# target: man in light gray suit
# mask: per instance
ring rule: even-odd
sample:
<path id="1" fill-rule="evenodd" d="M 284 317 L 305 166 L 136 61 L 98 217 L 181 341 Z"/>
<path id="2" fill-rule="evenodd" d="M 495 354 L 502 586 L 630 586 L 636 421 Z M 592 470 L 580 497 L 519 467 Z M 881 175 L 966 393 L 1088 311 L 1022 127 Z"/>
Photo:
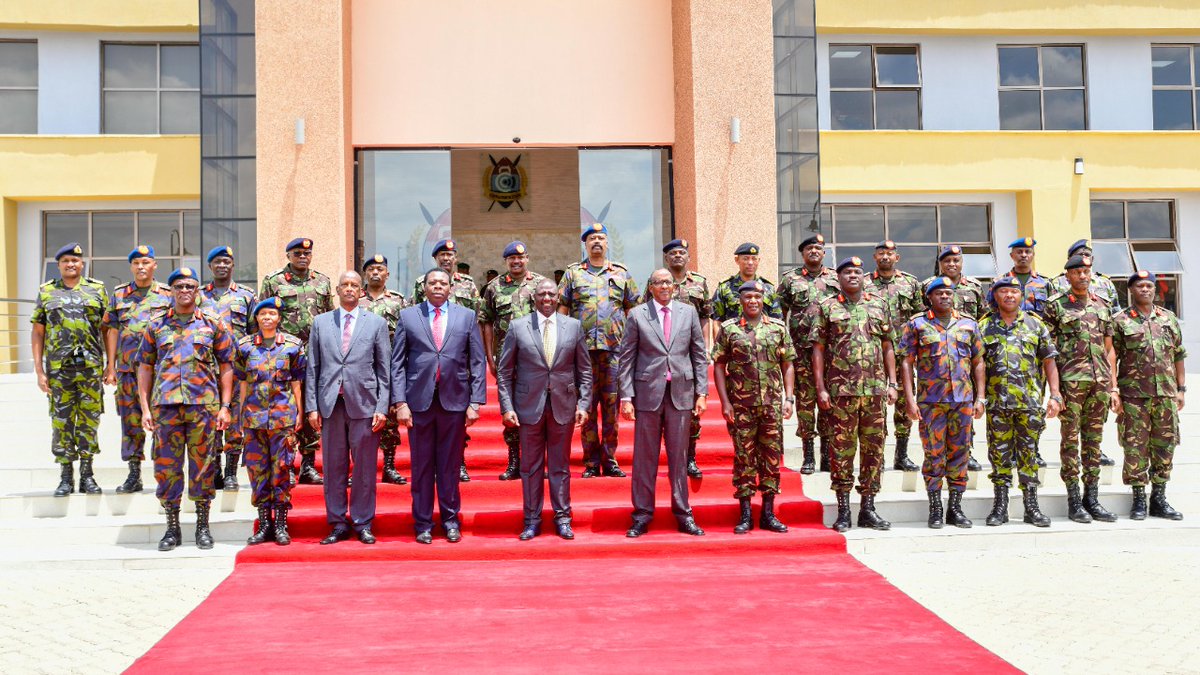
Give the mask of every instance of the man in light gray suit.
<path id="1" fill-rule="evenodd" d="M 569 485 L 569 459 L 573 430 L 586 420 L 591 401 L 592 371 L 588 348 L 578 320 L 556 312 L 559 294 L 553 279 L 542 279 L 535 288 L 534 301 L 536 311 L 512 322 L 505 337 L 496 370 L 500 405 L 505 426 L 519 429 L 519 442 L 522 449 L 520 472 L 523 488 L 524 528 L 518 538 L 529 541 L 540 533 L 544 495 L 543 476 L 548 463 L 551 498 L 558 536 L 573 540 Z"/>
<path id="2" fill-rule="evenodd" d="M 673 300 L 675 285 L 671 272 L 659 268 L 650 277 L 651 301 L 638 306 L 629 313 L 619 355 L 619 381 L 622 415 L 635 423 L 635 433 L 632 484 L 633 522 L 626 536 L 633 538 L 645 533 L 653 516 L 655 485 L 659 463 L 660 439 L 665 443 L 672 497 L 672 509 L 681 532 L 696 536 L 705 534 L 694 522 L 688 500 L 686 467 L 692 415 L 701 415 L 706 408 L 707 388 L 707 358 L 704 338 L 696 310 L 690 305 Z"/>
<path id="3" fill-rule="evenodd" d="M 350 538 L 347 517 L 347 480 L 349 461 L 354 465 L 349 510 L 350 522 L 361 543 L 374 544 L 376 540 L 371 530 L 376 508 L 376 462 L 380 432 L 386 419 L 390 392 L 390 343 L 386 320 L 359 307 L 363 281 L 357 272 L 347 270 L 339 278 L 337 289 L 340 307 L 315 317 L 309 337 L 305 395 L 305 407 L 310 425 L 321 434 L 321 449 L 325 475 L 324 495 L 331 532 L 320 544 L 331 544 Z"/>

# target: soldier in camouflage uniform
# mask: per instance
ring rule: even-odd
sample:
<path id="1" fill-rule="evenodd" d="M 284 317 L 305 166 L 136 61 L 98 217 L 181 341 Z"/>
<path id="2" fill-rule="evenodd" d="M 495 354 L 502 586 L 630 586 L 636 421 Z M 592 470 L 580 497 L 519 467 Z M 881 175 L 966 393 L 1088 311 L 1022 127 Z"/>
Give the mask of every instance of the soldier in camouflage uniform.
<path id="1" fill-rule="evenodd" d="M 796 376 L 796 394 L 797 436 L 803 439 L 804 457 L 801 474 L 811 474 L 815 471 L 814 434 L 820 438 L 820 470 L 829 471 L 826 415 L 816 412 L 816 392 L 812 370 L 812 327 L 819 302 L 839 292 L 839 284 L 835 270 L 823 266 L 825 238 L 820 233 L 800 242 L 799 248 L 805 264 L 785 274 L 779 288 L 779 296 L 789 330 L 797 355 L 795 366 Z"/>
<path id="2" fill-rule="evenodd" d="M 400 293 L 386 288 L 390 274 L 387 257 L 377 253 L 365 261 L 363 271 L 366 284 L 360 303 L 361 307 L 381 317 L 388 323 L 389 340 L 393 339 L 401 310 L 409 306 L 407 299 Z M 391 484 L 404 485 L 408 482 L 395 468 L 396 449 L 402 444 L 397 421 L 394 416 L 388 415 L 380 437 L 383 459 L 382 482 Z"/>
<path id="3" fill-rule="evenodd" d="M 581 430 L 585 469 L 581 477 L 588 478 L 602 475 L 621 477 L 626 476 L 616 462 L 615 453 L 618 440 L 618 352 L 624 335 L 626 314 L 639 303 L 638 289 L 626 267 L 607 258 L 608 244 L 606 227 L 601 223 L 594 223 L 580 234 L 588 257 L 567 267 L 559 287 L 560 301 L 559 312 L 573 317 L 581 322 L 593 368 L 593 405 Z M 600 406 L 599 416 L 595 413 L 594 406 Z M 597 423 L 598 419 L 603 423 L 599 430 Z"/>
<path id="4" fill-rule="evenodd" d="M 886 305 L 893 331 L 893 342 L 898 341 L 904 326 L 910 319 L 924 311 L 924 300 L 920 281 L 914 275 L 898 270 L 897 265 L 901 258 L 894 241 L 889 239 L 878 243 L 875 248 L 874 255 L 876 270 L 863 280 L 863 290 L 876 296 Z M 903 401 L 893 401 L 894 406 L 892 418 L 896 442 L 893 469 L 917 472 L 920 468 L 909 459 L 907 448 L 913 422 L 907 416 Z M 885 411 L 885 439 L 887 416 Z"/>
<path id="5" fill-rule="evenodd" d="M 706 279 L 702 274 L 686 270 L 690 260 L 689 243 L 683 239 L 674 239 L 663 246 L 664 262 L 675 283 L 675 293 L 673 298 L 681 302 L 691 304 L 697 311 L 706 340 L 706 344 L 710 352 L 713 339 L 712 305 Z M 693 415 L 691 427 L 691 436 L 687 456 L 687 474 L 693 478 L 702 478 L 702 473 L 696 462 L 696 446 L 700 433 L 700 416 Z M 651 296 L 648 279 L 646 291 L 643 292 L 642 302 L 650 302 Z"/>
<path id="6" fill-rule="evenodd" d="M 795 352 L 783 321 L 765 315 L 763 310 L 766 287 L 761 281 L 753 280 L 744 283 L 739 289 L 741 317 L 726 320 L 719 327 L 712 351 L 715 385 L 721 402 L 723 415 L 733 432 L 735 447 L 733 474 L 734 495 L 740 503 L 740 519 L 734 529 L 734 534 L 743 534 L 752 529 L 751 499 L 755 492 L 762 492 L 761 529 L 785 533 L 787 529 L 774 513 L 774 500 L 780 489 L 780 467 L 783 456 L 783 421 L 792 415 Z"/>
<path id="7" fill-rule="evenodd" d="M 121 420 L 122 437 L 121 448 L 122 459 L 128 463 L 129 473 L 125 481 L 115 489 L 119 494 L 140 492 L 143 488 L 141 477 L 141 463 L 145 456 L 143 447 L 146 435 L 143 428 L 137 390 L 137 356 L 144 331 L 151 321 L 164 315 L 171 305 L 170 288 L 154 279 L 157 266 L 154 247 L 139 245 L 128 256 L 134 280 L 115 288 L 102 319 L 105 335 L 107 360 L 104 383 L 118 386 L 115 396 L 117 410 Z"/>
<path id="8" fill-rule="evenodd" d="M 103 412 L 103 370 L 105 363 L 105 351 L 101 320 L 108 303 L 107 292 L 102 282 L 83 276 L 84 263 L 82 246 L 72 241 L 55 253 L 60 278 L 46 282 L 40 287 L 32 315 L 32 355 L 38 386 L 49 397 L 52 432 L 52 454 L 61 467 L 61 480 L 53 494 L 57 497 L 64 497 L 74 492 L 73 461 L 80 461 L 79 492 L 87 494 L 100 494 L 103 490 L 94 482 L 93 458 L 99 451 L 97 432 L 100 417 Z"/>
<path id="9" fill-rule="evenodd" d="M 1171 311 L 1154 305 L 1157 278 L 1143 269 L 1130 276 L 1128 285 L 1132 298 L 1132 307 L 1115 315 L 1113 340 L 1117 364 L 1118 404 L 1118 426 L 1125 455 L 1122 480 L 1133 489 L 1132 520 L 1143 520 L 1147 514 L 1145 483 L 1151 482 L 1149 516 L 1181 521 L 1183 516 L 1166 501 L 1166 485 L 1170 478 L 1174 451 L 1179 438 L 1178 412 L 1183 409 L 1185 400 L 1185 350 L 1178 320 Z"/>
<path id="10" fill-rule="evenodd" d="M 494 376 L 502 347 L 511 322 L 534 311 L 534 296 L 537 285 L 544 277 L 528 269 L 529 258 L 526 245 L 520 241 L 512 241 L 502 252 L 508 272 L 490 281 L 483 291 L 479 317 L 485 351 L 489 366 Z M 520 428 L 505 426 L 503 435 L 508 451 L 508 463 L 504 472 L 499 476 L 500 480 L 520 480 Z"/>
<path id="11" fill-rule="evenodd" d="M 179 515 L 187 464 L 188 497 L 196 503 L 195 545 L 203 550 L 212 548 L 213 540 L 209 527 L 210 504 L 214 494 L 213 473 L 208 470 L 211 449 L 210 438 L 214 430 L 224 430 L 230 423 L 230 403 L 232 396 L 232 364 L 235 345 L 226 323 L 196 305 L 199 289 L 199 277 L 191 268 L 183 267 L 173 271 L 167 280 L 175 299 L 173 307 L 163 316 L 153 320 L 144 332 L 138 355 L 138 380 L 143 428 L 155 436 L 155 464 L 156 494 L 167 514 L 167 529 L 158 546 L 160 551 L 170 551 L 182 543 Z"/>
<path id="12" fill-rule="evenodd" d="M 223 245 L 212 248 L 206 257 L 213 280 L 201 288 L 200 306 L 225 322 L 236 342 L 247 335 L 249 318 L 255 303 L 254 293 L 249 289 L 240 286 L 232 280 L 234 255 L 232 247 Z M 244 440 L 239 421 L 240 390 L 235 386 L 231 406 L 231 424 L 224 432 L 214 432 L 211 438 L 213 446 L 210 467 L 214 474 L 215 488 L 230 491 L 238 491 L 237 468 Z M 222 475 L 221 462 L 222 451 L 225 456 L 225 467 Z"/>
<path id="13" fill-rule="evenodd" d="M 1100 446 L 1111 395 L 1115 396 L 1117 389 L 1114 379 L 1113 325 L 1109 305 L 1090 291 L 1091 268 L 1090 259 L 1075 254 L 1065 264 L 1066 273 L 1071 285 L 1070 293 L 1053 295 L 1044 306 L 1043 317 L 1055 340 L 1059 354 L 1058 363 L 1064 407 L 1060 415 L 1060 436 L 1061 476 L 1067 488 L 1069 517 L 1076 522 L 1087 523 L 1096 520 L 1111 522 L 1117 519 L 1098 502 L 1098 485 L 1100 474 Z M 1079 488 L 1081 456 L 1084 488 L 1082 502 Z"/>
<path id="14" fill-rule="evenodd" d="M 996 309 L 979 321 L 979 330 L 983 340 L 986 375 L 985 391 L 987 423 L 988 456 L 992 467 L 990 478 L 994 486 L 993 510 L 986 520 L 987 525 L 996 526 L 1008 521 L 1008 498 L 1015 463 L 1023 496 L 1024 522 L 1040 527 L 1049 527 L 1050 521 L 1040 510 L 1037 498 L 1038 478 L 1037 449 L 1039 438 L 1045 425 L 1043 417 L 1056 417 L 1062 405 L 1055 359 L 1058 353 L 1049 331 L 1035 312 L 1022 309 L 1028 293 L 1017 276 L 1011 275 L 996 280 L 992 287 Z M 1048 382 L 1051 398 L 1044 412 L 1041 407 L 1042 391 Z"/>
<path id="15" fill-rule="evenodd" d="M 1009 244 L 1013 267 L 1004 277 L 1017 278 L 1018 286 L 1022 293 L 1020 310 L 1027 312 L 1031 312 L 1040 316 L 1050 291 L 1050 279 L 1039 274 L 1033 269 L 1035 254 L 1036 240 L 1030 237 L 1020 237 Z M 990 289 L 986 297 L 986 305 L 989 310 L 994 310 L 996 306 L 993 293 Z"/>
<path id="16" fill-rule="evenodd" d="M 334 310 L 332 282 L 329 277 L 310 268 L 312 257 L 313 240 L 300 237 L 292 240 L 285 246 L 288 264 L 266 276 L 260 285 L 259 298 L 263 300 L 278 296 L 283 303 L 280 330 L 298 338 L 307 346 L 312 322 L 317 315 Z M 297 439 L 301 458 L 299 483 L 323 485 L 323 479 L 315 466 L 315 454 L 319 436 L 306 419 Z M 252 324 L 249 331 L 257 330 Z"/>
<path id="17" fill-rule="evenodd" d="M 734 261 L 740 271 L 718 284 L 712 299 L 712 316 L 716 321 L 721 322 L 741 316 L 741 307 L 738 290 L 747 281 L 760 281 L 766 290 L 763 297 L 764 310 L 771 318 L 782 319 L 783 315 L 779 297 L 774 285 L 765 278 L 757 274 L 760 258 L 759 254 L 760 248 L 756 243 L 747 242 L 734 249 Z"/>
<path id="18" fill-rule="evenodd" d="M 961 510 L 962 493 L 966 488 L 968 459 L 973 419 L 981 418 L 986 406 L 983 349 L 976 322 L 954 309 L 955 295 L 954 282 L 947 277 L 936 277 L 924 288 L 930 310 L 913 318 L 906 324 L 898 350 L 904 361 L 901 371 L 908 415 L 919 424 L 925 456 L 922 468 L 929 500 L 929 527 L 935 529 L 943 527 L 943 509 L 940 494 L 943 478 L 951 489 L 944 522 L 967 529 L 973 525 Z M 914 390 L 914 365 L 916 386 Z"/>
<path id="19" fill-rule="evenodd" d="M 296 433 L 301 427 L 303 414 L 300 382 L 305 379 L 306 359 L 304 346 L 298 338 L 278 331 L 282 302 L 277 296 L 257 303 L 252 312 L 259 330 L 240 339 L 235 347 L 234 372 L 241 394 L 240 414 L 245 440 L 245 457 L 252 490 L 252 503 L 258 510 L 257 530 L 246 541 L 251 546 L 273 539 L 278 545 L 288 545 L 291 541 L 287 524 L 287 514 L 290 507 L 290 469 Z"/>
<path id="20" fill-rule="evenodd" d="M 880 489 L 886 425 L 884 417 L 886 406 L 895 403 L 897 396 L 893 343 L 893 331 L 886 303 L 863 289 L 863 261 L 856 256 L 843 259 L 837 267 L 841 293 L 821 301 L 812 329 L 813 370 L 819 408 L 828 414 L 831 445 L 831 485 L 836 494 L 838 510 L 832 529 L 842 533 L 851 527 L 849 493 L 854 484 L 853 470 L 856 445 L 860 458 L 859 491 L 861 500 L 857 525 L 878 530 L 890 530 L 890 523 L 875 513 L 874 498 Z"/>
<path id="21" fill-rule="evenodd" d="M 450 239 L 443 239 L 435 244 L 432 254 L 438 266 L 450 275 L 451 285 L 448 301 L 454 303 L 478 313 L 481 308 L 481 294 L 472 277 L 460 271 L 457 261 L 457 243 Z M 426 300 L 424 291 L 425 283 L 425 275 L 421 275 L 414 284 L 412 304 L 416 305 Z M 460 482 L 468 482 L 470 479 L 465 462 L 465 446 L 471 440 L 468 432 L 464 438 L 464 457 L 460 470 Z"/>

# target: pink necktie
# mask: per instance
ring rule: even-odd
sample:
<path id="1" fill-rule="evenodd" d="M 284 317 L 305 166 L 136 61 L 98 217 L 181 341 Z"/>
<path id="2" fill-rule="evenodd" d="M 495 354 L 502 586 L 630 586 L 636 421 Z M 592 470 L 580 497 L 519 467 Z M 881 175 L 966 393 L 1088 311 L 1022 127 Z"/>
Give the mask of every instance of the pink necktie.
<path id="1" fill-rule="evenodd" d="M 432 325 L 435 346 L 438 351 L 442 350 L 443 340 L 443 322 L 440 307 L 435 307 L 435 313 Z M 435 382 L 440 381 L 440 358 L 435 373 Z"/>
<path id="2" fill-rule="evenodd" d="M 661 308 L 663 316 L 663 332 L 664 344 L 669 345 L 671 329 L 671 318 L 668 305 Z M 671 374 L 669 364 L 666 375 L 667 382 L 671 381 Z"/>
<path id="3" fill-rule="evenodd" d="M 352 327 L 353 313 L 345 312 L 345 321 L 342 339 L 342 349 L 343 355 L 347 353 L 350 344 L 352 333 Z"/>

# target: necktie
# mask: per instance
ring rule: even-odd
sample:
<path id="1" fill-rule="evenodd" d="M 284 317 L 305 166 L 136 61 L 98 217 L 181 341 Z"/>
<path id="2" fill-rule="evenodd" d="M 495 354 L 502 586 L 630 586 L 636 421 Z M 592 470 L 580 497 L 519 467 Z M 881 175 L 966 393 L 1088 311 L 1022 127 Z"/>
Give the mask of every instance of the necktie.
<path id="1" fill-rule="evenodd" d="M 443 320 L 440 307 L 435 307 L 435 312 L 432 324 L 432 329 L 435 346 L 439 351 L 442 349 L 443 341 L 443 331 L 444 329 Z"/>
<path id="2" fill-rule="evenodd" d="M 547 366 L 550 366 L 554 354 L 555 344 L 555 336 L 552 321 L 545 321 L 543 328 L 542 343 L 544 355 Z"/>
<path id="3" fill-rule="evenodd" d="M 669 306 L 664 306 L 661 310 L 663 317 L 663 334 L 664 344 L 669 345 L 671 329 L 671 319 Z M 668 364 L 666 379 L 669 383 L 671 380 L 671 375 L 669 363 Z"/>
<path id="4" fill-rule="evenodd" d="M 352 333 L 352 326 L 353 314 L 349 312 L 344 312 L 345 320 L 342 338 L 342 352 L 344 356 L 347 352 L 350 344 Z"/>

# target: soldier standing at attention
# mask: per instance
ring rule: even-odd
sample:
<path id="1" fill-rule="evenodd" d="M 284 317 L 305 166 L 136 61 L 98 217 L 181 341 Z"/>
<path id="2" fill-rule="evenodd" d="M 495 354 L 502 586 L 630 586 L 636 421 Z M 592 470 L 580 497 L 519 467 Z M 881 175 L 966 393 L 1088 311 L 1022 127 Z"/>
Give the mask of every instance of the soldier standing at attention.
<path id="1" fill-rule="evenodd" d="M 234 254 L 232 247 L 223 245 L 212 248 L 206 257 L 213 280 L 201 288 L 201 306 L 211 314 L 217 315 L 230 330 L 235 343 L 247 335 L 248 323 L 255 300 L 254 293 L 233 281 Z M 233 391 L 230 426 L 223 432 L 217 432 L 212 435 L 211 467 L 214 473 L 214 487 L 228 491 L 238 491 L 237 468 L 244 440 L 240 425 L 239 405 L 241 400 L 239 388 L 235 387 Z M 225 457 L 224 475 L 221 468 L 221 456 L 223 450 Z"/>
<path id="2" fill-rule="evenodd" d="M 712 299 L 712 317 L 720 322 L 739 317 L 742 313 L 738 290 L 746 281 L 758 281 L 763 284 L 765 290 L 763 298 L 764 310 L 771 318 L 782 319 L 783 315 L 778 295 L 773 284 L 765 278 L 757 274 L 760 258 L 760 246 L 751 242 L 745 242 L 734 251 L 734 261 L 740 271 L 718 284 Z"/>
<path id="3" fill-rule="evenodd" d="M 703 275 L 686 269 L 690 260 L 689 245 L 685 239 L 674 239 L 663 246 L 664 262 L 675 283 L 674 299 L 691 305 L 696 309 L 706 341 L 707 350 L 711 351 L 713 340 L 712 306 L 706 279 Z M 696 446 L 700 433 L 700 416 L 692 416 L 691 435 L 687 457 L 687 474 L 693 478 L 702 478 L 702 473 L 696 462 Z M 649 279 L 641 302 L 649 302 L 651 298 Z"/>
<path id="4" fill-rule="evenodd" d="M 1023 237 L 1015 240 L 1009 244 L 1011 258 L 1014 264 L 1009 272 L 1001 278 L 1016 278 L 1022 294 L 1020 310 L 1040 315 L 1050 292 L 1050 280 L 1034 271 L 1033 266 L 1035 255 L 1036 240 L 1030 237 Z M 993 299 L 993 293 L 989 291 L 987 301 L 988 308 L 994 308 L 996 304 Z"/>
<path id="5" fill-rule="evenodd" d="M 55 497 L 64 497 L 74 492 L 73 462 L 80 461 L 79 492 L 99 495 L 102 491 L 93 477 L 93 456 L 99 453 L 97 434 L 100 416 L 103 412 L 103 371 L 105 364 L 105 346 L 101 320 L 108 304 L 107 291 L 101 282 L 83 275 L 84 265 L 82 246 L 72 241 L 55 253 L 60 278 L 48 281 L 40 287 L 32 316 L 32 355 L 38 388 L 49 397 L 52 432 L 51 450 L 56 462 L 61 465 L 61 481 L 53 493 Z"/>
<path id="6" fill-rule="evenodd" d="M 387 282 L 390 276 L 387 257 L 377 253 L 364 263 L 363 272 L 366 284 L 359 306 L 385 319 L 388 327 L 390 341 L 393 338 L 401 310 L 409 306 L 407 299 L 400 293 L 387 288 Z M 395 458 L 397 449 L 401 442 L 397 421 L 394 416 L 388 415 L 380 437 L 383 459 L 382 483 L 403 485 L 408 482 L 395 468 Z"/>
<path id="7" fill-rule="evenodd" d="M 1069 293 L 1053 295 L 1046 303 L 1043 316 L 1055 340 L 1059 355 L 1058 362 L 1064 406 L 1060 416 L 1060 436 L 1061 477 L 1067 488 L 1069 518 L 1075 522 L 1090 523 L 1093 519 L 1111 523 L 1118 519 L 1098 502 L 1098 485 L 1100 474 L 1100 446 L 1111 397 L 1114 410 L 1119 406 L 1118 390 L 1113 377 L 1116 365 L 1113 344 L 1113 323 L 1108 303 L 1090 291 L 1091 269 L 1090 259 L 1075 254 L 1065 263 L 1066 275 L 1070 285 Z M 1084 493 L 1081 503 L 1079 486 L 1081 458 Z"/>
<path id="8" fill-rule="evenodd" d="M 712 352 L 716 389 L 721 402 L 723 415 L 733 431 L 735 450 L 733 473 L 734 496 L 740 501 L 740 519 L 734 529 L 735 534 L 745 534 L 753 527 L 751 499 L 755 492 L 762 492 L 761 529 L 784 533 L 788 529 L 774 514 L 774 498 L 780 491 L 780 467 L 783 455 L 783 421 L 792 415 L 795 353 L 783 321 L 766 316 L 763 310 L 763 298 L 766 288 L 759 280 L 747 281 L 739 288 L 741 317 L 728 319 L 720 325 Z"/>
<path id="9" fill-rule="evenodd" d="M 943 509 L 940 494 L 944 477 L 950 490 L 945 522 L 961 528 L 970 528 L 972 523 L 961 510 L 962 494 L 967 484 L 967 464 L 973 419 L 981 418 L 986 407 L 983 347 L 976 322 L 954 308 L 955 291 L 953 282 L 947 277 L 935 277 L 926 286 L 926 296 L 931 309 L 925 314 L 916 316 L 906 324 L 899 350 L 905 360 L 901 372 L 908 415 L 918 422 L 925 454 L 922 472 L 925 478 L 929 502 L 928 527 L 939 530 L 943 525 Z M 914 390 L 913 375 L 914 364 L 917 385 Z"/>
<path id="10" fill-rule="evenodd" d="M 298 338 L 278 331 L 283 303 L 277 296 L 257 303 L 252 312 L 258 331 L 237 341 L 234 363 L 235 374 L 241 394 L 241 425 L 244 431 L 246 464 L 252 491 L 252 504 L 258 509 L 258 527 L 246 543 L 253 546 L 272 539 L 279 545 L 288 545 L 291 541 L 287 525 L 291 486 L 290 473 L 294 435 L 301 427 L 303 399 L 299 396 L 306 369 L 304 346 Z"/>
<path id="11" fill-rule="evenodd" d="M 796 394 L 797 436 L 802 438 L 804 453 L 801 474 L 810 475 L 815 469 L 814 434 L 821 439 L 821 471 L 829 471 L 826 425 L 823 415 L 818 416 L 814 411 L 816 407 L 816 392 L 812 370 L 812 326 L 818 304 L 824 299 L 839 292 L 838 279 L 835 270 L 823 266 L 825 238 L 820 233 L 801 242 L 799 248 L 805 264 L 785 274 L 781 281 L 779 295 L 797 357 L 795 365 L 796 379 Z"/>
<path id="12" fill-rule="evenodd" d="M 104 384 L 117 385 L 115 397 L 117 409 L 121 419 L 122 438 L 121 449 L 122 459 L 128 463 L 129 473 L 126 479 L 115 491 L 120 494 L 140 492 L 143 488 L 141 477 L 141 463 L 144 458 L 144 444 L 145 438 L 138 399 L 137 356 L 144 331 L 151 321 L 165 314 L 171 304 L 171 293 L 167 286 L 156 281 L 154 277 L 157 267 L 153 246 L 138 245 L 128 256 L 134 280 L 115 288 L 102 319 L 105 335 L 107 362 Z"/>
<path id="13" fill-rule="evenodd" d="M 856 445 L 860 456 L 859 492 L 861 497 L 858 525 L 878 530 L 890 530 L 890 523 L 875 513 L 874 498 L 879 490 L 884 461 L 883 448 L 886 435 L 885 411 L 897 398 L 892 326 L 886 305 L 879 299 L 863 290 L 863 261 L 855 255 L 838 263 L 840 293 L 821 302 L 813 326 L 813 370 L 819 408 L 829 414 L 831 483 L 837 497 L 838 513 L 832 529 L 842 533 L 850 528 L 849 492 L 854 483 L 853 469 Z"/>
<path id="14" fill-rule="evenodd" d="M 897 265 L 901 258 L 894 241 L 889 239 L 878 243 L 874 250 L 875 271 L 863 280 L 864 291 L 873 294 L 886 304 L 893 332 L 893 343 L 898 341 L 904 326 L 910 319 L 924 311 L 924 301 L 920 282 L 914 275 L 898 270 Z M 920 468 L 909 459 L 907 450 L 912 424 L 906 413 L 904 403 L 897 400 L 894 404 L 893 421 L 896 442 L 893 469 L 914 472 Z M 887 418 L 884 410 L 885 437 Z"/>
<path id="15" fill-rule="evenodd" d="M 585 467 L 582 478 L 590 478 L 602 475 L 620 477 L 626 476 L 616 462 L 615 453 L 618 440 L 618 353 L 625 329 L 626 314 L 640 302 L 636 284 L 623 264 L 607 259 L 608 244 L 606 227 L 598 221 L 583 231 L 581 235 L 587 258 L 569 265 L 560 284 L 559 312 L 573 317 L 581 322 L 593 368 L 592 405 L 581 431 Z M 597 404 L 601 410 L 598 416 L 594 409 Z M 598 419 L 603 423 L 599 430 L 597 423 Z"/>
<path id="16" fill-rule="evenodd" d="M 490 370 L 495 377 L 500 353 L 511 322 L 535 311 L 534 298 L 536 287 L 545 277 L 528 269 L 529 257 L 526 245 L 520 241 L 513 241 L 507 245 L 502 254 L 507 267 L 507 273 L 489 282 L 483 292 L 479 318 L 486 355 Z M 508 462 L 505 471 L 499 476 L 500 480 L 520 480 L 520 428 L 505 426 L 503 436 L 508 449 Z"/>
<path id="17" fill-rule="evenodd" d="M 1040 527 L 1048 527 L 1051 521 L 1040 510 L 1036 493 L 1039 485 L 1037 455 L 1038 440 L 1045 425 L 1041 405 L 1042 393 L 1048 382 L 1051 397 L 1043 414 L 1050 419 L 1058 415 L 1062 405 L 1056 363 L 1057 350 L 1048 329 L 1036 313 L 1022 308 L 1029 295 L 1017 275 L 1009 275 L 996 280 L 992 287 L 996 310 L 979 321 L 979 331 L 983 340 L 986 381 L 988 458 L 992 466 L 990 478 L 994 486 L 993 510 L 986 520 L 987 525 L 996 526 L 1008 521 L 1008 497 L 1015 463 L 1023 496 L 1024 522 Z"/>
<path id="18" fill-rule="evenodd" d="M 174 305 L 165 315 L 152 321 L 144 332 L 138 355 L 138 386 L 143 428 L 155 435 L 155 464 L 156 494 L 167 514 L 167 529 L 158 546 L 160 551 L 170 551 L 182 543 L 179 517 L 186 467 L 189 498 L 196 503 L 196 546 L 202 549 L 212 549 L 213 541 L 209 527 L 210 504 L 214 495 L 213 474 L 208 468 L 211 447 L 210 438 L 214 430 L 224 430 L 229 425 L 234 345 L 230 331 L 222 321 L 196 306 L 200 282 L 194 269 L 183 267 L 172 272 L 168 279 L 174 298 Z"/>
<path id="19" fill-rule="evenodd" d="M 279 329 L 298 338 L 307 346 L 312 321 L 318 315 L 334 309 L 332 285 L 329 277 L 310 268 L 312 258 L 313 240 L 301 237 L 291 240 L 284 249 L 289 263 L 282 268 L 267 275 L 260 284 L 259 297 L 263 300 L 278 296 L 283 304 Z M 305 419 L 297 440 L 301 457 L 299 483 L 319 485 L 323 484 L 323 478 L 314 465 L 318 435 Z"/>
<path id="20" fill-rule="evenodd" d="M 1185 401 L 1185 351 L 1177 318 L 1171 311 L 1154 305 L 1157 281 L 1154 274 L 1141 270 L 1128 277 L 1133 305 L 1115 315 L 1113 340 L 1117 362 L 1117 382 L 1119 387 L 1118 425 L 1125 456 L 1122 477 L 1124 484 L 1132 486 L 1133 496 L 1131 519 L 1142 520 L 1147 516 L 1145 486 L 1148 479 L 1151 484 L 1149 516 L 1181 521 L 1184 517 L 1166 501 L 1166 485 L 1170 478 L 1174 451 L 1179 437 L 1178 411 L 1183 409 Z"/>

